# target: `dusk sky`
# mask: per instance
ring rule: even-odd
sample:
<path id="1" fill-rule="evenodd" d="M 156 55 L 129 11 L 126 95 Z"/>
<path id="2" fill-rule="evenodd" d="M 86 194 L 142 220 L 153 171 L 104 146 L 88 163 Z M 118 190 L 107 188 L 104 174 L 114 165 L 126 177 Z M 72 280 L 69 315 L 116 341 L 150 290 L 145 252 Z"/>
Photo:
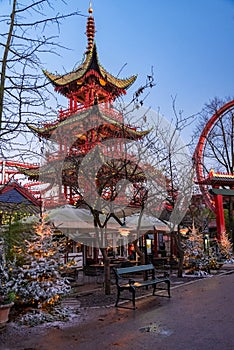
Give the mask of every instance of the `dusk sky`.
<path id="1" fill-rule="evenodd" d="M 172 103 L 171 96 L 177 96 L 177 108 L 184 111 L 185 116 L 199 112 L 207 102 L 215 97 L 232 99 L 234 94 L 234 45 L 234 1 L 229 0 L 106 0 L 92 0 L 96 27 L 96 40 L 100 62 L 112 75 L 117 75 L 125 63 L 127 63 L 119 76 L 123 78 L 138 73 L 138 78 L 135 84 L 130 89 L 129 94 L 133 93 L 145 80 L 146 75 L 150 73 L 153 65 L 156 84 L 146 102 L 146 106 L 150 106 L 155 110 L 160 109 L 161 114 L 168 118 L 172 116 Z M 62 56 L 54 59 L 44 57 L 45 68 L 52 72 L 62 73 L 70 71 L 81 62 L 86 46 L 86 17 L 79 16 L 74 18 L 67 19 L 62 26 L 61 31 L 60 42 L 71 50 L 62 52 Z M 89 0 L 67 0 L 68 5 L 56 10 L 69 12 L 78 9 L 83 15 L 87 15 Z M 2 0 L 2 5 L 9 2 Z"/>
<path id="2" fill-rule="evenodd" d="M 134 74 L 138 74 L 138 79 L 131 89 L 132 93 L 143 81 L 153 65 L 156 84 L 145 104 L 156 110 L 160 107 L 160 112 L 169 119 L 172 114 L 172 107 L 171 96 L 177 96 L 177 108 L 184 111 L 185 116 L 199 112 L 207 102 L 215 97 L 224 98 L 228 97 L 233 98 L 234 94 L 234 1 L 228 0 L 150 0 L 146 1 L 138 0 L 92 0 L 96 27 L 96 41 L 100 62 L 111 74 L 117 74 L 124 64 L 128 63 L 119 76 L 124 77 Z M 63 26 L 61 38 L 62 42 L 74 50 L 70 53 L 65 52 L 63 58 L 55 63 L 50 61 L 48 68 L 53 71 L 63 72 L 62 65 L 68 71 L 82 59 L 82 55 L 86 46 L 85 30 L 86 18 L 78 17 L 68 21 Z M 69 1 L 69 9 L 73 10 L 76 6 L 85 15 L 90 1 L 85 0 L 75 1 Z"/>

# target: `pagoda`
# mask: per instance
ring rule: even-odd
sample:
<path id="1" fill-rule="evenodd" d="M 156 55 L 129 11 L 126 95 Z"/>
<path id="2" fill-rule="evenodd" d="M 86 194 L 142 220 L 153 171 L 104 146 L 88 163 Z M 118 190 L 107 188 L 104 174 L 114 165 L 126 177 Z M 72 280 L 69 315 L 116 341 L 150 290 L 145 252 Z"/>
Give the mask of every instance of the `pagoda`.
<path id="1" fill-rule="evenodd" d="M 99 60 L 95 40 L 95 23 L 93 15 L 93 10 L 90 4 L 86 30 L 87 42 L 87 46 L 83 63 L 69 73 L 62 75 L 52 74 L 46 70 L 42 71 L 54 87 L 54 90 L 68 99 L 68 108 L 65 110 L 60 109 L 56 120 L 52 122 L 46 122 L 39 128 L 29 124 L 28 126 L 40 139 L 51 140 L 55 141 L 58 146 L 55 152 L 50 152 L 46 156 L 46 161 L 44 165 L 32 169 L 21 166 L 20 171 L 27 175 L 30 180 L 42 180 L 42 182 L 50 184 L 45 191 L 48 191 L 54 181 L 57 173 L 61 173 L 59 169 L 62 160 L 63 165 L 61 178 L 61 182 L 58 188 L 58 192 L 46 200 L 47 207 L 57 204 L 75 204 L 80 200 L 80 196 L 73 190 L 77 183 L 77 170 L 82 160 L 96 145 L 108 140 L 116 139 L 139 140 L 143 138 L 150 131 L 143 131 L 139 130 L 135 127 L 124 124 L 124 115 L 113 107 L 114 101 L 119 97 L 126 94 L 126 90 L 134 83 L 137 77 L 136 75 L 123 79 L 114 76 L 104 69 Z M 111 172 L 113 173 L 113 165 L 105 164 L 99 173 L 98 186 L 101 187 L 101 179 Z M 144 174 L 139 170 L 132 181 L 139 182 L 144 181 Z M 126 169 L 123 169 L 123 175 L 118 171 L 114 181 L 116 183 L 126 175 Z M 121 147 L 117 149 L 116 145 L 113 145 L 113 153 L 121 156 L 122 151 Z M 110 184 L 105 184 L 109 189 Z M 116 161 L 115 166 L 120 160 Z"/>

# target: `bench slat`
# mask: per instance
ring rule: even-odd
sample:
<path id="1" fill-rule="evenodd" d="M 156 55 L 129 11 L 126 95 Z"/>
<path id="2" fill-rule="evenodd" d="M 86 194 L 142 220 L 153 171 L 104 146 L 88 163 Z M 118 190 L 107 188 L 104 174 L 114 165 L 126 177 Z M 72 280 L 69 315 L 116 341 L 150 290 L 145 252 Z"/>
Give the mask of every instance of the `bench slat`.
<path id="1" fill-rule="evenodd" d="M 133 288 L 138 288 L 142 287 L 156 284 L 161 283 L 168 281 L 168 279 L 149 279 L 151 280 L 141 281 L 143 282 L 139 281 L 134 281 L 134 283 L 125 283 L 118 285 L 122 288 L 126 288 L 127 289 L 131 286 L 135 287 Z"/>
<path id="2" fill-rule="evenodd" d="M 154 268 L 153 264 L 148 264 L 146 265 L 142 265 L 129 267 L 123 268 L 117 268 L 115 269 L 116 271 L 119 275 L 131 273 L 138 272 L 146 271 L 151 270 L 155 269 Z"/>

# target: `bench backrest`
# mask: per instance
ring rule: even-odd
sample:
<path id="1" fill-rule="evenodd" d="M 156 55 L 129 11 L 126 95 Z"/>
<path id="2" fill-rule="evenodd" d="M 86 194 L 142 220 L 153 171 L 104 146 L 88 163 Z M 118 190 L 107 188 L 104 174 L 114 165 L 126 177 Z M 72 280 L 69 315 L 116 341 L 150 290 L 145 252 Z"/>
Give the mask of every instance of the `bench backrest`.
<path id="1" fill-rule="evenodd" d="M 116 268 L 115 270 L 118 275 L 128 274 L 131 273 L 147 271 L 155 269 L 154 268 L 153 264 L 145 264 L 147 265 L 142 265 L 129 267 L 121 268 Z"/>

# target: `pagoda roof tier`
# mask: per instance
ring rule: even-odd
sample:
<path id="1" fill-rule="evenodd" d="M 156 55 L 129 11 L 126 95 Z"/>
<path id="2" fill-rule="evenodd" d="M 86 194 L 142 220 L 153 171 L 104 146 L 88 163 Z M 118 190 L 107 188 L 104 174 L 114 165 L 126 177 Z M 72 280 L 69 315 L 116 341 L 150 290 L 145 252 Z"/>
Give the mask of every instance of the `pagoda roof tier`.
<path id="1" fill-rule="evenodd" d="M 108 90 L 109 88 L 113 91 L 114 87 L 121 90 L 124 90 L 128 88 L 133 84 L 137 77 L 137 75 L 134 75 L 128 78 L 124 79 L 120 79 L 112 75 L 107 71 L 103 68 L 99 61 L 97 53 L 96 44 L 94 43 L 91 49 L 87 54 L 84 62 L 73 71 L 69 73 L 62 75 L 58 75 L 47 72 L 49 71 L 43 70 L 45 75 L 55 87 L 55 90 L 67 97 L 69 97 L 70 93 L 79 90 L 83 85 L 87 83 L 87 78 L 91 75 L 95 76 L 98 80 L 100 85 L 104 88 Z M 122 91 L 114 92 L 119 95 L 125 92 Z"/>
<path id="2" fill-rule="evenodd" d="M 18 167 L 19 171 L 25 175 L 28 176 L 29 180 L 39 180 L 39 176 L 43 182 L 47 181 L 51 183 L 56 182 L 56 178 L 61 176 L 61 170 L 63 173 L 68 171 L 71 175 L 75 170 L 78 162 L 76 157 L 76 162 L 72 161 L 71 158 L 67 157 L 62 164 L 62 169 L 61 166 L 61 159 L 58 158 L 46 164 L 33 169 L 32 169 L 25 167 Z M 82 157 L 80 157 L 80 162 L 82 159 Z"/>
<path id="3" fill-rule="evenodd" d="M 229 186 L 233 188 L 234 186 L 234 174 L 223 173 L 219 172 L 216 173 L 212 168 L 209 173 L 207 178 L 206 178 L 201 182 L 198 183 L 201 184 L 210 185 L 214 187 L 225 186 Z"/>
<path id="4" fill-rule="evenodd" d="M 209 192 L 214 195 L 221 195 L 225 197 L 229 197 L 232 196 L 233 198 L 234 194 L 234 190 L 232 189 L 225 189 L 227 188 L 223 189 L 224 188 L 220 189 L 212 188 L 214 189 L 210 189 Z"/>
<path id="5" fill-rule="evenodd" d="M 48 139 L 53 135 L 57 136 L 56 135 L 56 129 L 65 131 L 69 131 L 71 127 L 76 136 L 75 142 L 78 144 L 83 144 L 87 137 L 88 139 L 90 134 L 99 136 L 99 141 L 113 137 L 113 135 L 116 137 L 124 137 L 133 140 L 142 138 L 150 132 L 150 130 L 142 131 L 137 130 L 135 127 L 131 127 L 125 124 L 120 121 L 114 120 L 112 116 L 108 115 L 108 113 L 103 113 L 97 104 L 94 112 L 94 108 L 88 109 L 73 115 L 63 120 L 57 120 L 51 123 L 46 123 L 43 127 L 39 128 L 32 125 L 28 124 L 28 127 L 39 136 Z M 88 131 L 86 126 L 88 122 Z"/>
<path id="6" fill-rule="evenodd" d="M 29 177 L 30 180 L 39 180 L 39 178 L 43 179 L 44 184 L 47 182 L 55 185 L 57 177 L 59 184 L 60 182 L 60 178 L 62 173 L 62 181 L 63 185 L 77 185 L 77 170 L 84 156 L 79 157 L 67 157 L 61 165 L 61 161 L 59 160 L 46 164 L 35 169 L 23 168 L 22 166 L 19 170 L 24 174 Z M 129 177 L 135 180 L 141 181 L 145 181 L 145 175 L 143 171 L 140 167 L 136 170 L 136 163 L 126 162 L 125 166 L 123 167 L 124 160 L 116 159 L 103 165 L 101 172 L 99 174 L 99 179 L 96 184 L 100 185 L 103 181 L 106 183 L 107 176 L 112 179 L 126 178 L 126 170 L 129 175 Z M 97 154 L 101 160 L 102 158 L 102 154 Z M 113 169 L 115 169 L 115 173 L 113 176 Z"/>
<path id="7" fill-rule="evenodd" d="M 118 151 L 115 152 L 114 159 L 110 159 L 107 163 L 105 157 L 105 153 L 103 153 L 103 149 L 95 148 L 95 160 L 99 158 L 102 165 L 97 174 L 96 185 L 101 188 L 103 185 L 108 186 L 108 182 L 110 181 L 110 186 L 122 179 L 127 177 L 129 181 L 140 182 L 148 181 L 144 172 L 147 168 L 147 173 L 150 173 L 157 183 L 162 186 L 167 186 L 168 179 L 164 176 L 162 172 L 157 170 L 150 164 L 144 165 L 144 168 L 142 169 L 138 159 L 135 159 L 134 155 L 129 154 L 126 160 L 120 150 L 119 157 L 118 156 Z M 85 154 L 81 154 L 78 156 L 67 156 L 62 163 L 59 157 L 53 161 L 41 166 L 36 169 L 22 168 L 24 167 L 19 168 L 20 172 L 28 176 L 30 180 L 41 180 L 45 183 L 56 184 L 56 178 L 60 184 L 62 178 L 62 184 L 69 186 L 77 186 L 77 171 L 85 156 Z"/>

